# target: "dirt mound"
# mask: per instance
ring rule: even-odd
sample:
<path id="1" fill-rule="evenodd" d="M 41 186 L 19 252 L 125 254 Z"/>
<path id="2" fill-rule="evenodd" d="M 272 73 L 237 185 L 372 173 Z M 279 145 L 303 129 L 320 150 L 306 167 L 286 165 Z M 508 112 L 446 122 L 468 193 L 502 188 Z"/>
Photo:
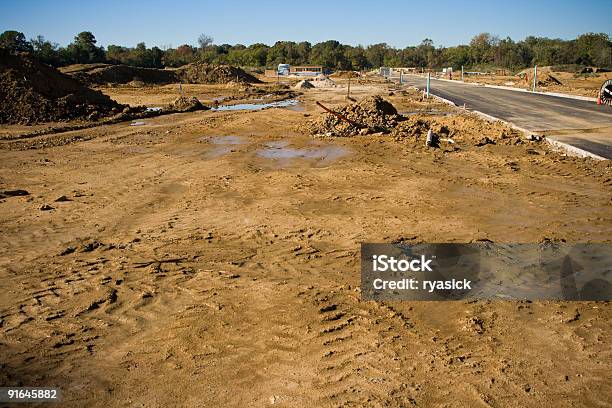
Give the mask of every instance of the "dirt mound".
<path id="1" fill-rule="evenodd" d="M 404 119 L 397 111 L 393 105 L 379 96 L 373 96 L 362 99 L 360 102 L 347 105 L 338 110 L 333 111 L 337 114 L 325 113 L 320 117 L 308 123 L 308 131 L 313 134 L 323 134 L 333 136 L 354 136 L 360 134 L 365 134 L 375 132 L 387 132 Z"/>
<path id="2" fill-rule="evenodd" d="M 538 85 L 541 86 L 562 85 L 562 84 L 558 79 L 553 76 L 549 74 L 545 74 L 543 78 L 538 78 Z"/>
<path id="3" fill-rule="evenodd" d="M 323 88 L 336 87 L 336 82 L 332 80 L 328 77 L 324 75 L 319 75 L 311 80 L 311 83 L 317 88 Z"/>
<path id="4" fill-rule="evenodd" d="M 135 67 L 124 65 L 90 64 L 81 65 L 65 67 L 62 71 L 72 76 L 85 84 L 94 84 L 98 85 L 115 84 L 126 84 L 136 82 L 147 84 L 165 84 L 177 82 L 174 71 L 161 69 Z"/>
<path id="5" fill-rule="evenodd" d="M 362 74 L 357 71 L 337 71 L 329 76 L 337 78 L 357 78 L 361 76 L 361 75 Z"/>
<path id="6" fill-rule="evenodd" d="M 57 68 L 59 71 L 65 74 L 70 74 L 78 72 L 88 72 L 95 69 L 100 68 L 108 67 L 113 64 L 101 63 L 92 63 L 90 64 L 73 64 Z"/>
<path id="7" fill-rule="evenodd" d="M 302 80 L 296 84 L 294 88 L 297 89 L 311 89 L 316 87 L 308 80 Z"/>
<path id="8" fill-rule="evenodd" d="M 124 107 L 102 93 L 88 88 L 73 78 L 26 55 L 2 55 L 0 59 L 0 123 L 17 124 L 31 124 L 54 121 L 63 121 L 73 119 L 81 119 L 96 120 L 102 117 L 121 112 Z"/>
<path id="9" fill-rule="evenodd" d="M 180 112 L 188 112 L 192 111 L 210 109 L 210 108 L 204 105 L 195 97 L 190 97 L 182 96 L 177 98 L 173 103 L 168 106 L 167 110 L 171 111 Z"/>
<path id="10" fill-rule="evenodd" d="M 441 140 L 448 145 L 460 144 L 475 146 L 483 146 L 487 144 L 519 144 L 523 142 L 522 134 L 502 122 L 491 122 L 471 114 L 452 114 L 444 116 L 433 116 L 429 114 L 415 114 L 405 117 L 399 114 L 393 105 L 379 96 L 372 96 L 364 99 L 357 103 L 347 105 L 330 113 L 323 114 L 318 118 L 307 122 L 305 130 L 315 135 L 338 136 L 348 136 L 365 135 L 378 132 L 389 133 L 397 140 L 405 143 L 424 146 L 427 133 L 432 130 L 437 140 Z"/>
<path id="11" fill-rule="evenodd" d="M 457 114 L 444 116 L 412 115 L 393 129 L 392 135 L 399 141 L 420 145 L 424 144 L 427 133 L 430 128 L 438 139 L 442 139 L 446 142 L 452 144 L 464 144 L 476 146 L 482 146 L 486 144 L 520 144 L 523 140 L 519 132 L 500 122 L 491 122 L 472 115 Z"/>
<path id="12" fill-rule="evenodd" d="M 202 63 L 191 63 L 175 70 L 176 77 L 183 82 L 197 84 L 225 84 L 230 82 L 251 83 L 261 83 L 261 81 L 252 75 L 246 72 L 240 68 L 229 65 L 218 65 Z"/>

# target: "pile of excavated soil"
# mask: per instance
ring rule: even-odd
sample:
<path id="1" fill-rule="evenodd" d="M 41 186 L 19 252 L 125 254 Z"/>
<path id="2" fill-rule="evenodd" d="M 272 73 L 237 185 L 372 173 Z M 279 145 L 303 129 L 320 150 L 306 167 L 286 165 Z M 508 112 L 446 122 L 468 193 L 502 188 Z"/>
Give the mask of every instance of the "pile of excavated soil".
<path id="1" fill-rule="evenodd" d="M 332 77 L 337 78 L 356 78 L 361 76 L 361 74 L 357 71 L 338 71 L 331 74 Z"/>
<path id="2" fill-rule="evenodd" d="M 90 65 L 72 66 L 66 67 L 60 70 L 70 75 L 87 85 L 127 84 L 131 83 L 156 84 L 165 84 L 177 82 L 174 71 L 161 69 L 133 67 L 125 65 L 88 64 Z"/>
<path id="3" fill-rule="evenodd" d="M 470 114 L 458 114 L 443 116 L 433 116 L 420 114 L 410 116 L 393 129 L 392 134 L 396 140 L 408 143 L 414 143 L 418 145 L 424 144 L 428 130 L 432 130 L 436 138 L 450 144 L 481 146 L 488 144 L 522 144 L 523 140 L 521 133 L 501 122 L 491 122 Z"/>
<path id="4" fill-rule="evenodd" d="M 316 87 L 308 80 L 303 80 L 299 82 L 293 87 L 296 89 L 311 89 Z"/>
<path id="5" fill-rule="evenodd" d="M 183 112 L 187 112 L 199 110 L 205 110 L 210 108 L 204 105 L 195 97 L 190 97 L 182 96 L 177 98 L 173 103 L 169 105 L 167 109 L 168 111 Z"/>
<path id="6" fill-rule="evenodd" d="M 323 88 L 336 87 L 336 82 L 332 80 L 328 77 L 324 75 L 319 75 L 311 80 L 311 83 L 317 88 Z"/>
<path id="7" fill-rule="evenodd" d="M 539 78 L 538 81 L 538 85 L 541 86 L 562 85 L 564 85 L 557 78 L 549 74 L 545 74 L 543 78 Z"/>
<path id="8" fill-rule="evenodd" d="M 442 141 L 450 145 L 456 144 L 460 145 L 481 146 L 489 144 L 522 144 L 523 140 L 521 133 L 501 122 L 491 122 L 472 114 L 452 114 L 444 116 L 434 116 L 426 114 L 415 114 L 408 116 L 403 116 L 399 114 L 393 105 L 379 96 L 370 96 L 357 103 L 348 105 L 333 111 L 347 119 L 352 123 L 330 113 L 326 113 L 306 124 L 306 130 L 315 135 L 336 136 L 348 136 L 365 135 L 378 132 L 389 133 L 397 140 L 406 143 L 417 145 L 424 145 L 428 131 L 432 130 L 437 141 Z"/>
<path id="9" fill-rule="evenodd" d="M 43 122 L 62 121 L 73 119 L 81 119 L 94 120 L 121 112 L 124 107 L 102 93 L 86 87 L 78 81 L 35 59 L 26 55 L 3 55 L 0 59 L 0 123 L 13 124 L 34 124 Z"/>
<path id="10" fill-rule="evenodd" d="M 330 136 L 354 136 L 360 134 L 365 134 L 375 132 L 387 132 L 404 119 L 397 111 L 393 105 L 379 96 L 371 96 L 365 98 L 357 103 L 346 105 L 338 110 L 334 110 L 338 115 L 330 113 L 325 113 L 318 118 L 307 123 L 307 130 L 312 134 L 322 134 Z"/>
<path id="11" fill-rule="evenodd" d="M 177 79 L 184 83 L 201 84 L 224 84 L 232 82 L 247 83 L 261 83 L 261 81 L 254 76 L 246 72 L 240 68 L 229 65 L 218 65 L 202 63 L 192 63 L 179 68 L 174 71 Z"/>

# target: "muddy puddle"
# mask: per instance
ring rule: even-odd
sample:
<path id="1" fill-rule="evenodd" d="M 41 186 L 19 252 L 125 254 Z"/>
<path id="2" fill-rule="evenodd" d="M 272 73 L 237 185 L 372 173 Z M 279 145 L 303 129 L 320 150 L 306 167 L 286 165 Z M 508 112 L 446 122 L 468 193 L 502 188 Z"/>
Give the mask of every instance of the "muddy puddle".
<path id="1" fill-rule="evenodd" d="M 292 141 L 283 139 L 263 142 L 257 141 L 244 136 L 234 135 L 215 135 L 201 137 L 198 142 L 208 144 L 208 149 L 203 152 L 194 153 L 205 159 L 215 159 L 236 152 L 240 152 L 245 153 L 249 151 L 254 152 L 248 147 L 253 145 L 255 156 L 261 159 L 266 159 L 274 166 L 287 166 L 297 160 L 306 161 L 316 166 L 326 166 L 348 155 L 350 151 L 345 147 L 317 142 L 312 142 L 305 146 L 295 146 Z"/>
<path id="2" fill-rule="evenodd" d="M 215 147 L 214 147 L 203 154 L 202 157 L 205 159 L 213 159 L 221 157 L 233 152 L 236 151 L 234 148 L 229 145 L 220 145 Z"/>
<path id="3" fill-rule="evenodd" d="M 199 139 L 199 142 L 209 143 L 212 147 L 201 155 L 205 159 L 215 159 L 233 152 L 236 151 L 239 145 L 247 144 L 248 141 L 246 137 L 235 135 L 216 135 L 212 136 L 205 136 Z"/>
<path id="4" fill-rule="evenodd" d="M 285 165 L 290 161 L 294 159 L 303 159 L 311 161 L 318 166 L 325 166 L 331 164 L 339 159 L 348 155 L 349 150 L 341 146 L 331 145 L 313 145 L 301 148 L 296 147 L 292 147 L 288 141 L 281 140 L 266 143 L 264 148 L 257 150 L 256 154 L 259 157 L 273 160 L 278 163 Z"/>
<path id="5" fill-rule="evenodd" d="M 259 110 L 267 108 L 295 108 L 298 104 L 298 99 L 290 99 L 282 101 L 266 103 L 247 103 L 232 105 L 221 105 L 211 108 L 212 111 L 222 111 L 255 110 Z"/>

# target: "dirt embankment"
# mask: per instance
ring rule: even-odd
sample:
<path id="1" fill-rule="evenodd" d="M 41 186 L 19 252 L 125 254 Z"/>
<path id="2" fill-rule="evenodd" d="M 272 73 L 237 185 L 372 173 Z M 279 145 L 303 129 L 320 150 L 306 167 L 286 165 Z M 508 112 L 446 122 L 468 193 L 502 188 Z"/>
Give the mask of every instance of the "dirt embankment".
<path id="1" fill-rule="evenodd" d="M 175 70 L 175 74 L 178 80 L 185 83 L 196 84 L 220 84 L 236 82 L 239 83 L 261 83 L 261 81 L 254 76 L 246 72 L 240 68 L 229 65 L 217 65 L 201 63 L 192 63 L 179 68 Z"/>
<path id="2" fill-rule="evenodd" d="M 124 65 L 92 64 L 87 65 L 71 66 L 61 68 L 60 71 L 64 72 L 71 75 L 83 83 L 89 85 L 124 84 L 133 83 L 156 84 L 165 84 L 177 82 L 174 71 L 161 69 L 135 67 Z"/>
<path id="3" fill-rule="evenodd" d="M 94 120 L 121 112 L 123 107 L 104 94 L 89 88 L 67 75 L 26 55 L 5 55 L 0 58 L 0 123 L 13 124 L 32 124 L 44 122 L 78 119 Z"/>
<path id="4" fill-rule="evenodd" d="M 129 84 L 134 86 L 167 84 L 180 82 L 191 84 L 247 84 L 262 83 L 259 79 L 240 68 L 229 65 L 223 65 L 199 63 L 192 63 L 176 69 L 162 69 L 134 67 L 126 65 L 92 64 L 81 64 L 64 67 L 59 70 L 72 76 L 87 85 L 122 85 Z"/>

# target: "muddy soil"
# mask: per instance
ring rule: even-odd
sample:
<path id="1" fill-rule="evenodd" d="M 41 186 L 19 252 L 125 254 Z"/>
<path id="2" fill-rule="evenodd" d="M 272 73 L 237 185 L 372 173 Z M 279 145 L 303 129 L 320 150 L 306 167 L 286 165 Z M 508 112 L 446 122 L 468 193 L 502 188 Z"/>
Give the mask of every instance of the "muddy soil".
<path id="1" fill-rule="evenodd" d="M 0 191 L 26 190 L 0 199 L 0 384 L 59 386 L 68 407 L 181 406 L 340 406 L 549 407 L 608 406 L 612 307 L 604 302 L 457 301 L 453 302 L 368 302 L 360 300 L 359 249 L 360 242 L 468 242 L 486 239 L 496 242 L 539 242 L 545 239 L 609 242 L 612 235 L 612 177 L 609 163 L 567 157 L 549 150 L 543 143 L 464 145 L 458 150 L 425 149 L 389 134 L 317 139 L 298 130 L 308 121 L 322 114 L 315 100 L 333 108 L 346 104 L 345 89 L 307 90 L 300 99 L 301 110 L 278 108 L 255 111 L 201 111 L 150 118 L 141 127 L 123 123 L 73 132 L 77 139 L 61 147 L 12 150 L 8 141 L 0 141 Z M 381 85 L 352 86 L 355 98 L 379 94 L 390 100 L 399 112 L 433 107 Z M 166 88 L 148 89 L 143 98 L 166 100 Z"/>

